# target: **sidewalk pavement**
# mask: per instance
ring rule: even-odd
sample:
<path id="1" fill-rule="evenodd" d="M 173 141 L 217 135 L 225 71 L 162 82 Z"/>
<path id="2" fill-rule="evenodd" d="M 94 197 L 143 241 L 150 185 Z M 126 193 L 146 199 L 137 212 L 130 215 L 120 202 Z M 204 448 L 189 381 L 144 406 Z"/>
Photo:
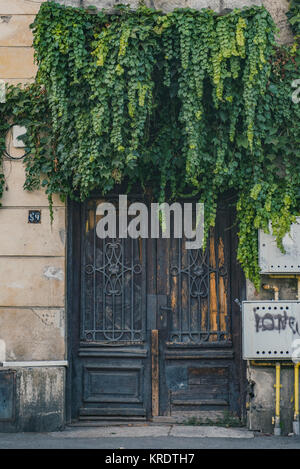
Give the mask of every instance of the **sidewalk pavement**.
<path id="1" fill-rule="evenodd" d="M 296 436 L 282 437 L 275 437 L 252 432 L 244 428 L 228 428 L 213 426 L 158 425 L 144 424 L 131 424 L 115 426 L 69 426 L 63 432 L 41 433 L 0 433 L 0 449 L 111 449 L 300 449 L 300 437 Z"/>

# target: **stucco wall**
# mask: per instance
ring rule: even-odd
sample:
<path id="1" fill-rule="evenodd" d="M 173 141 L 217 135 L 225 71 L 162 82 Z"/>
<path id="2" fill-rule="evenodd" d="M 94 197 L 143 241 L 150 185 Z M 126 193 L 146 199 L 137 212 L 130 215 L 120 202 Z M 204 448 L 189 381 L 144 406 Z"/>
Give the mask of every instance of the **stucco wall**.
<path id="1" fill-rule="evenodd" d="M 64 299 L 65 295 L 64 282 L 65 247 L 65 208 L 56 196 L 54 203 L 54 223 L 51 227 L 49 214 L 48 201 L 43 191 L 25 192 L 23 186 L 25 179 L 23 162 L 6 160 L 4 162 L 4 169 L 6 188 L 2 201 L 1 213 L 0 250 L 0 338 L 5 344 L 5 354 L 0 361 L 39 360 L 64 360 L 65 354 Z M 0 78 L 10 83 L 32 81 L 36 72 L 36 67 L 33 63 L 32 34 L 29 26 L 38 10 L 40 3 L 30 2 L 22 0 L 0 0 Z M 41 209 L 41 224 L 28 224 L 28 209 Z M 21 155 L 24 149 L 14 149 L 11 145 L 10 150 L 15 157 Z"/>
<path id="2" fill-rule="evenodd" d="M 7 159 L 3 162 L 6 187 L 0 212 L 0 362 L 45 361 L 43 362 L 65 360 L 66 343 L 65 336 L 65 282 L 65 208 L 57 196 L 54 201 L 54 224 L 50 224 L 48 201 L 43 191 L 25 192 L 23 186 L 25 179 L 23 161 L 11 161 Z M 63 367 L 39 368 L 17 366 L 16 371 L 16 408 L 14 421 L 0 424 L 2 430 L 48 430 L 61 428 L 64 417 L 64 379 L 65 371 Z M 36 67 L 33 62 L 32 34 L 29 27 L 38 11 L 41 2 L 18 0 L 0 0 L 0 78 L 9 83 L 24 83 L 32 81 L 36 73 Z M 41 210 L 41 224 L 28 224 L 28 209 Z M 22 155 L 23 149 L 15 149 L 11 145 L 10 152 L 15 156 Z"/>
<path id="3" fill-rule="evenodd" d="M 64 360 L 66 356 L 65 321 L 65 208 L 57 196 L 54 200 L 54 224 L 50 225 L 48 202 L 42 191 L 28 192 L 23 191 L 24 169 L 22 161 L 10 161 L 6 159 L 4 165 L 6 187 L 0 212 L 0 362 L 33 361 L 45 361 L 45 368 L 17 367 L 17 398 L 18 420 L 9 427 L 1 426 L 2 431 L 6 428 L 19 430 L 56 429 L 62 425 L 64 402 L 64 369 L 60 367 L 46 368 L 46 362 Z M 42 3 L 35 0 L 0 0 L 0 78 L 9 83 L 25 83 L 33 80 L 36 73 L 36 67 L 33 62 L 32 35 L 29 26 Z M 147 5 L 166 11 L 179 7 L 203 8 L 208 6 L 220 12 L 228 8 L 265 4 L 282 30 L 277 40 L 290 43 L 291 37 L 285 15 L 288 5 L 288 0 L 147 0 Z M 248 376 L 253 385 L 248 402 L 250 426 L 254 429 L 270 430 L 270 419 L 274 411 L 273 386 L 273 371 L 248 368 Z M 64 5 L 83 6 L 94 5 L 112 9 L 120 0 L 60 0 Z M 287 298 L 295 298 L 296 292 L 294 281 L 281 282 L 281 294 Z M 41 225 L 28 224 L 28 209 L 41 209 Z M 282 392 L 284 407 L 291 409 L 290 394 Z M 248 298 L 257 297 L 252 286 L 248 283 Z M 12 155 L 19 156 L 23 150 L 11 148 Z M 289 383 L 292 378 L 290 371 L 285 370 L 285 378 Z M 126 1 L 136 8 L 137 0 Z M 50 383 L 48 387 L 43 385 L 46 379 Z M 51 384 L 56 382 L 56 392 Z"/>

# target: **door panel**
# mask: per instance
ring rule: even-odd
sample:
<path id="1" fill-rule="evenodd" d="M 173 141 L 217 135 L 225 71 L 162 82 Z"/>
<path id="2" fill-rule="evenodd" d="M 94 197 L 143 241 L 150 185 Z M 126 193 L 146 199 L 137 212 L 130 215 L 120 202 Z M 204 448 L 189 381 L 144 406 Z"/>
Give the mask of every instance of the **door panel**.
<path id="1" fill-rule="evenodd" d="M 236 235 L 232 226 L 232 215 L 229 207 L 218 210 L 216 225 L 210 232 L 206 250 L 186 250 L 184 240 L 176 239 L 164 240 L 159 238 L 157 250 L 157 281 L 159 294 L 158 299 L 158 324 L 160 344 L 160 415 L 176 415 L 185 412 L 196 412 L 206 410 L 228 410 L 240 414 L 241 409 L 239 371 L 240 352 L 236 355 L 232 340 L 233 332 L 238 336 L 240 325 L 239 321 L 232 322 L 232 314 L 238 314 L 231 297 L 231 283 L 235 281 L 230 265 L 237 260 L 232 255 L 232 240 Z"/>
<path id="2" fill-rule="evenodd" d="M 105 200 L 93 198 L 81 206 L 81 303 L 79 317 L 79 342 L 73 350 L 73 360 L 77 384 L 77 409 L 74 418 L 91 419 L 127 416 L 145 418 L 149 416 L 151 395 L 149 388 L 151 376 L 149 368 L 150 354 L 146 325 L 147 321 L 146 308 L 146 266 L 145 262 L 146 248 L 144 241 L 130 239 L 100 239 L 95 232 L 100 218 L 96 213 L 97 205 Z M 115 203 L 114 199 L 108 202 Z"/>

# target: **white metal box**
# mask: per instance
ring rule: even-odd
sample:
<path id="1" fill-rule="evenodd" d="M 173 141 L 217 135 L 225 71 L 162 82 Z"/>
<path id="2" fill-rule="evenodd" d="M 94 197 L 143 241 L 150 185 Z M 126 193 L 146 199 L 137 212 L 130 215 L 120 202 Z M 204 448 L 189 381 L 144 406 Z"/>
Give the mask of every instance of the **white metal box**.
<path id="1" fill-rule="evenodd" d="M 300 217 L 297 218 L 297 223 L 292 224 L 290 233 L 285 236 L 283 240 L 283 245 L 286 252 L 282 253 L 277 246 L 275 238 L 271 234 L 267 234 L 260 230 L 259 231 L 259 263 L 261 271 L 261 274 L 295 274 L 300 273 Z"/>
<path id="2" fill-rule="evenodd" d="M 0 80 L 0 103 L 5 103 L 6 101 L 6 88 L 5 81 L 1 79 Z"/>
<path id="3" fill-rule="evenodd" d="M 18 137 L 23 135 L 27 132 L 25 127 L 23 126 L 14 125 L 13 128 L 13 146 L 16 148 L 24 148 L 25 146 L 25 145 L 22 139 L 19 139 Z"/>
<path id="4" fill-rule="evenodd" d="M 300 358 L 300 301 L 292 301 L 244 301 L 242 310 L 243 338 L 243 358 L 256 360 L 267 359 L 278 360 L 296 358 Z"/>

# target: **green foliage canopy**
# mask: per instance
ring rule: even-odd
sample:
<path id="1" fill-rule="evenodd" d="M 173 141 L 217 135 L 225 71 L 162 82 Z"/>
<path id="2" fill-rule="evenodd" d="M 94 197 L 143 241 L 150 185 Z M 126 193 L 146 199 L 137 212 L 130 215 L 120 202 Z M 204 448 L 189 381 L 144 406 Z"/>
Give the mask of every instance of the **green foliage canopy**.
<path id="1" fill-rule="evenodd" d="M 12 123 L 26 126 L 26 189 L 32 190 L 44 185 L 51 204 L 52 194 L 84 200 L 97 188 L 104 194 L 120 185 L 128 191 L 137 186 L 158 200 L 174 199 L 195 194 L 205 203 L 206 231 L 214 224 L 218 199 L 230 189 L 237 193 L 237 220 L 239 224 L 239 244 L 238 257 L 247 276 L 253 280 L 258 289 L 260 281 L 257 254 L 257 228 L 267 230 L 271 219 L 279 248 L 299 209 L 300 166 L 299 143 L 299 118 L 300 106 L 292 101 L 292 81 L 298 78 L 299 49 L 297 44 L 290 48 L 277 49 L 274 38 L 275 26 L 268 12 L 262 7 L 248 8 L 220 16 L 211 10 L 178 9 L 166 14 L 141 6 L 134 12 L 122 5 L 114 15 L 101 12 L 93 14 L 83 9 L 64 7 L 53 2 L 44 2 L 33 24 L 35 55 L 39 68 L 35 83 L 24 88 L 9 87 L 5 104 L 0 105 L 0 147 L 4 150 L 7 131 Z M 0 197 L 4 186 L 4 176 L 0 173 Z"/>

